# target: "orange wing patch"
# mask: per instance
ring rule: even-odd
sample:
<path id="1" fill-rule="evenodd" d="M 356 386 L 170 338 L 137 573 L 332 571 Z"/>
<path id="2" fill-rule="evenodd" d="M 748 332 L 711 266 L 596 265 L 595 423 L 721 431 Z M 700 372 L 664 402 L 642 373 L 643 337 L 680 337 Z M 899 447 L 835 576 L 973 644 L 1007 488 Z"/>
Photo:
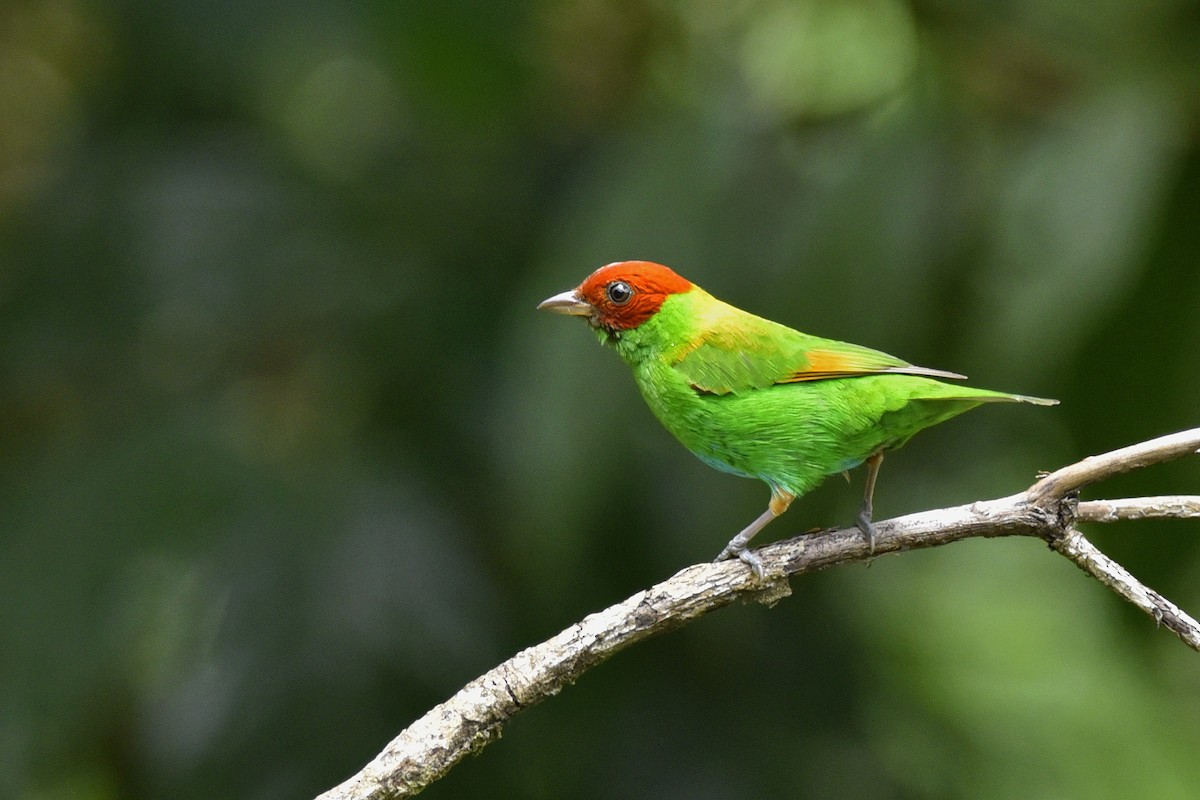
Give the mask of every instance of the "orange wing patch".
<path id="1" fill-rule="evenodd" d="M 939 378 L 962 379 L 966 377 L 956 373 L 916 366 L 879 352 L 867 350 L 843 351 L 820 349 L 813 349 L 806 352 L 807 367 L 781 379 L 777 383 L 792 383 L 884 373 L 916 375 Z"/>

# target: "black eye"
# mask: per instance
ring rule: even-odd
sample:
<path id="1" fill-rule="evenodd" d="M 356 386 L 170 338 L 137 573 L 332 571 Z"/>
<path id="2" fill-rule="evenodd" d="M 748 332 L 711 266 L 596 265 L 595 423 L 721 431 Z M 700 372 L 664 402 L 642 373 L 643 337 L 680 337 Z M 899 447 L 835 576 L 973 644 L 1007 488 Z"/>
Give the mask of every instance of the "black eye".
<path id="1" fill-rule="evenodd" d="M 629 284 L 623 281 L 614 281 L 606 286 L 606 295 L 610 302 L 617 306 L 621 306 L 629 302 L 634 293 Z"/>

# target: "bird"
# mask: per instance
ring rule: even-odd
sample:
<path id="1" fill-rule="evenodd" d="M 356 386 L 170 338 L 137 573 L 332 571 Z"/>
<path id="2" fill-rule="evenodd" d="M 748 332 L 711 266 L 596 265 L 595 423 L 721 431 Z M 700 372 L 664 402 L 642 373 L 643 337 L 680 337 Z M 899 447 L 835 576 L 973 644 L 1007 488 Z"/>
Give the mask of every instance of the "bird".
<path id="1" fill-rule="evenodd" d="M 987 402 L 1019 402 L 1050 407 L 1056 400 L 945 383 L 966 378 L 957 373 L 913 365 L 894 356 L 867 347 L 806 334 L 725 303 L 664 265 L 632 259 L 600 266 L 574 288 L 542 300 L 537 309 L 584 318 L 603 344 L 612 346 L 632 369 L 634 380 L 651 412 L 674 437 L 703 462 L 723 472 L 764 481 L 771 491 L 767 510 L 730 540 L 715 561 L 738 558 L 760 579 L 765 575 L 761 557 L 747 547 L 751 539 L 799 498 L 828 478 L 866 464 L 865 490 L 855 523 L 865 538 L 869 555 L 874 555 L 873 493 L 884 454 L 905 444 L 916 433 Z"/>

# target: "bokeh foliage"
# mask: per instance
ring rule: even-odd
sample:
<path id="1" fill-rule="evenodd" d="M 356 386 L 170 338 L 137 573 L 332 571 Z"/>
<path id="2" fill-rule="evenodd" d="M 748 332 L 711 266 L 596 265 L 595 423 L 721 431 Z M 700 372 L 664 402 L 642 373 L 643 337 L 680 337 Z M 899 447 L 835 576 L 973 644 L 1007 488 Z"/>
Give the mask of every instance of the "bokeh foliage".
<path id="1" fill-rule="evenodd" d="M 341 780 L 414 717 L 513 652 L 717 549 L 766 503 L 765 487 L 711 472 L 673 443 L 644 410 L 624 367 L 579 325 L 532 310 L 603 262 L 634 257 L 664 261 L 730 302 L 815 333 L 864 343 L 931 366 L 967 372 L 978 385 L 1062 398 L 1059 409 L 986 408 L 920 436 L 885 466 L 876 502 L 880 517 L 1016 491 L 1043 468 L 1200 422 L 1200 11 L 1188 0 L 974 2 L 874 0 L 657 0 L 91 3 L 87 0 L 9 0 L 0 11 L 0 797 L 41 799 L 307 797 Z M 427 797 L 1193 798 L 1200 783 L 1200 669 L 1193 654 L 1033 541 L 985 541 L 805 577 L 776 609 L 734 608 L 623 655 L 509 727 L 504 739 L 430 789 Z M 1200 611 L 1200 548 L 1194 523 L 1139 523 L 1094 532 L 1101 546 L 1175 601 Z M 850 520 L 860 490 L 832 480 L 773 526 L 772 536 Z M 1114 480 L 1094 495 L 1198 491 L 1194 461 Z"/>

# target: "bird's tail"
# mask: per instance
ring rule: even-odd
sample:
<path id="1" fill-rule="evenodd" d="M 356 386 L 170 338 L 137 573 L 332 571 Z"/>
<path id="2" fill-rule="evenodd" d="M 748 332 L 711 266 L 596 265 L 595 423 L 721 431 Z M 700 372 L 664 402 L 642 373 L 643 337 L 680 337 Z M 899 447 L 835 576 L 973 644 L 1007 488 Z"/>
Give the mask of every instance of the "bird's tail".
<path id="1" fill-rule="evenodd" d="M 1044 398 L 1018 394 L 1008 394 L 1007 397 L 1018 402 L 1026 403 L 1043 406 L 1053 406 L 1058 405 L 1060 401 L 1056 399 Z"/>
<path id="2" fill-rule="evenodd" d="M 945 395 L 935 398 L 941 400 L 958 400 L 980 402 L 1016 402 L 1032 404 L 1042 406 L 1054 406 L 1060 404 L 1057 399 L 1044 398 L 1026 395 L 979 389 L 970 389 L 969 393 Z"/>

